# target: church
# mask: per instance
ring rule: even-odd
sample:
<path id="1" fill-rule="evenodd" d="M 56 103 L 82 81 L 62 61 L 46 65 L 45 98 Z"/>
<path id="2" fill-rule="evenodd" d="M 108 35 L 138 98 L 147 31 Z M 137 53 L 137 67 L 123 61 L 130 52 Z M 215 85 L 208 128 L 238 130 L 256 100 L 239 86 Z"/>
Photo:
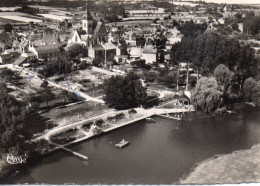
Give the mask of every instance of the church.
<path id="1" fill-rule="evenodd" d="M 86 12 L 82 17 L 81 23 L 82 27 L 82 29 L 78 30 L 73 30 L 70 36 L 68 41 L 68 45 L 78 44 L 82 44 L 88 48 L 88 57 L 92 58 L 93 59 L 98 59 L 102 62 L 105 63 L 109 61 L 112 61 L 116 55 L 121 55 L 121 50 L 119 50 L 117 46 L 110 42 L 108 42 L 108 32 L 105 27 L 104 23 L 100 21 L 96 23 L 87 8 Z"/>

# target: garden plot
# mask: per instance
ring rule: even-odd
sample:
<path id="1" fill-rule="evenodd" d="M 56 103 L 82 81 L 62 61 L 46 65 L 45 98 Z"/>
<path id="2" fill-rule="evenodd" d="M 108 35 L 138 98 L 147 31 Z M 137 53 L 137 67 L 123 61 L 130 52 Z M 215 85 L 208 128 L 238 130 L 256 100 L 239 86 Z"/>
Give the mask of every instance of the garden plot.
<path id="1" fill-rule="evenodd" d="M 86 69 L 86 70 L 75 71 L 75 72 L 69 74 L 66 80 L 56 76 L 49 78 L 50 79 L 53 81 L 54 81 L 61 85 L 61 86 L 71 88 L 78 91 L 81 91 L 93 97 L 99 97 L 104 95 L 102 88 L 102 84 L 104 79 L 108 77 L 107 76 L 103 74 L 95 72 L 93 72 L 90 70 Z"/>

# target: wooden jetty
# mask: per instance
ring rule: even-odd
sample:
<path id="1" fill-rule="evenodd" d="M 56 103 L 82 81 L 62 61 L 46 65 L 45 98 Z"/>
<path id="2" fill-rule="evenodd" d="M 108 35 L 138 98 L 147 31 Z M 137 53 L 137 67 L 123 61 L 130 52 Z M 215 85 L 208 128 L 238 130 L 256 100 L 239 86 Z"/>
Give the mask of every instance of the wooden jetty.
<path id="1" fill-rule="evenodd" d="M 62 145 L 60 145 L 56 143 L 51 142 L 51 144 L 55 145 L 61 149 L 62 149 L 70 153 L 79 158 L 85 160 L 83 161 L 88 161 L 88 157 L 77 152 L 75 152 L 67 148 Z"/>
<path id="2" fill-rule="evenodd" d="M 179 121 L 183 120 L 182 119 L 181 117 L 177 117 L 166 115 L 160 114 L 156 115 L 159 116 L 171 119 Z"/>

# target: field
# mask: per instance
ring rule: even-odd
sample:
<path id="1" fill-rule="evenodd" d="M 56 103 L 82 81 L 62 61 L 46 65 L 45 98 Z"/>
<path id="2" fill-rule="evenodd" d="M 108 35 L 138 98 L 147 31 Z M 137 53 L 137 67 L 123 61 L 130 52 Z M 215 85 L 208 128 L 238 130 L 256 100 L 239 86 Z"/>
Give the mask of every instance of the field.
<path id="1" fill-rule="evenodd" d="M 35 16 L 24 13 L 18 12 L 0 12 L 0 23 L 4 24 L 7 23 L 26 23 L 33 22 L 37 23 L 42 22 L 42 18 Z"/>
<path id="2" fill-rule="evenodd" d="M 37 14 L 45 18 L 52 19 L 60 21 L 67 19 L 72 19 L 72 17 L 62 15 L 48 14 Z"/>
<path id="3" fill-rule="evenodd" d="M 21 16 L 0 16 L 1 18 L 8 19 L 16 21 L 30 23 L 28 22 L 33 22 L 37 23 L 42 22 L 42 20 L 30 18 Z"/>
<path id="4" fill-rule="evenodd" d="M 4 18 L 1 18 L 0 16 L 0 24 L 7 24 L 8 23 L 13 24 L 18 23 L 22 23 L 22 22 L 8 19 Z"/>
<path id="5" fill-rule="evenodd" d="M 137 20 L 135 21 L 128 21 L 118 22 L 116 23 L 118 27 L 119 26 L 123 26 L 128 25 L 130 27 L 142 25 L 142 26 L 146 25 L 150 25 L 152 24 L 152 20 Z"/>

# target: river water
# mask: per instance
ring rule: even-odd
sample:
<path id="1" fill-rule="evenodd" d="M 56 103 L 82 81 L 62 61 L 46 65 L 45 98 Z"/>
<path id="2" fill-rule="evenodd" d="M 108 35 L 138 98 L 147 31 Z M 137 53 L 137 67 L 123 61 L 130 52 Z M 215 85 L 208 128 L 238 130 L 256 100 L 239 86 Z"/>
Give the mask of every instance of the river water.
<path id="1" fill-rule="evenodd" d="M 179 179 L 189 173 L 192 167 L 204 160 L 218 154 L 226 154 L 238 150 L 247 149 L 260 142 L 260 111 L 247 110 L 237 114 L 227 115 L 223 115 L 215 117 L 202 117 L 201 113 L 197 112 L 185 117 L 193 120 L 179 122 L 159 117 L 155 117 L 156 122 L 151 124 L 145 121 L 141 121 L 136 123 L 111 132 L 74 146 L 70 148 L 89 157 L 89 164 L 84 166 L 83 161 L 73 156 L 66 152 L 60 151 L 43 159 L 41 163 L 36 166 L 31 168 L 26 172 L 12 180 L 13 183 L 36 183 L 59 184 L 70 183 L 83 184 L 167 184 L 178 183 Z M 115 148 L 114 144 L 120 142 L 123 138 L 131 142 L 128 146 L 122 149 Z"/>

